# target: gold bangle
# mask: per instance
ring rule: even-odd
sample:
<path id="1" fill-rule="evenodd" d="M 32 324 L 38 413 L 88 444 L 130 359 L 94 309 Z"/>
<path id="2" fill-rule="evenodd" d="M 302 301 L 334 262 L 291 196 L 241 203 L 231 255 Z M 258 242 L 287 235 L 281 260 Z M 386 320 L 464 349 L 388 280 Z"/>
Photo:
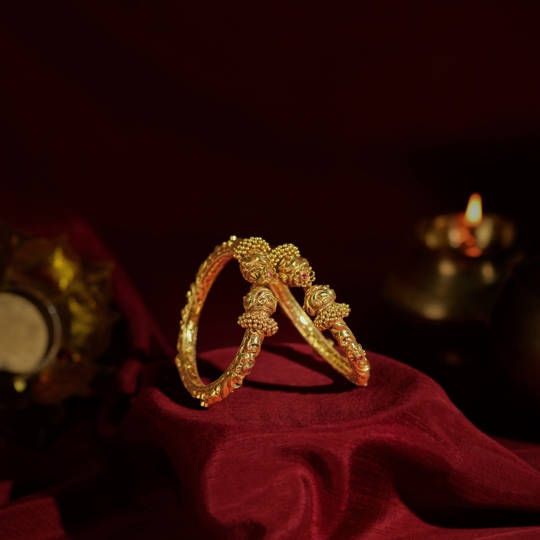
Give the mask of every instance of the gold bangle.
<path id="1" fill-rule="evenodd" d="M 370 365 L 365 352 L 355 338 L 353 333 L 343 319 L 351 313 L 349 305 L 335 302 L 336 294 L 328 285 L 314 285 L 315 275 L 307 260 L 301 256 L 298 248 L 290 243 L 275 248 L 272 253 L 274 263 L 279 281 L 271 282 L 270 287 L 276 296 L 282 309 L 307 343 L 311 345 L 315 351 L 339 372 L 355 385 L 367 386 L 370 374 Z M 304 291 L 304 308 L 300 307 L 288 287 L 302 287 Z M 334 344 L 321 333 L 325 330 L 329 330 L 345 354 L 345 358 L 334 348 Z M 310 316 L 315 317 L 314 322 L 307 316 L 306 310 Z"/>
<path id="2" fill-rule="evenodd" d="M 314 274 L 306 259 L 302 258 L 297 248 L 289 243 L 272 250 L 267 242 L 257 237 L 242 240 L 232 236 L 228 241 L 216 247 L 213 252 L 201 265 L 187 295 L 187 302 L 182 311 L 177 347 L 178 351 L 175 361 L 183 384 L 190 394 L 206 407 L 225 398 L 243 383 L 244 377 L 250 373 L 265 337 L 273 335 L 277 332 L 277 324 L 271 317 L 279 302 L 282 308 L 307 342 L 339 372 L 355 384 L 365 386 L 369 377 L 369 364 L 364 352 L 343 320 L 350 310 L 346 304 L 334 304 L 335 294 L 328 286 L 313 286 Z M 200 314 L 207 296 L 216 278 L 227 263 L 234 258 L 238 260 L 242 276 L 252 284 L 249 292 L 244 298 L 245 313 L 239 317 L 238 324 L 246 330 L 238 351 L 230 366 L 218 379 L 206 385 L 199 376 L 196 361 L 196 343 Z M 305 307 L 311 315 L 316 317 L 314 323 L 294 298 L 288 287 L 303 286 L 305 293 Z M 329 328 L 348 357 L 343 358 L 320 331 Z"/>
<path id="3" fill-rule="evenodd" d="M 183 385 L 193 397 L 199 400 L 201 406 L 206 407 L 225 398 L 243 383 L 243 379 L 251 371 L 261 347 L 264 337 L 277 333 L 277 323 L 270 317 L 275 311 L 278 302 L 266 284 L 274 278 L 269 246 L 265 241 L 255 242 L 243 241 L 233 236 L 229 240 L 216 247 L 213 252 L 201 265 L 187 295 L 187 302 L 182 311 L 177 347 L 178 353 L 175 360 Z M 196 346 L 199 317 L 209 291 L 219 273 L 235 256 L 242 259 L 240 263 L 241 272 L 247 280 L 253 284 L 249 292 L 244 298 L 245 313 L 240 317 L 238 323 L 246 329 L 239 349 L 233 361 L 224 373 L 217 380 L 205 385 L 199 375 L 196 363 Z"/>
<path id="4" fill-rule="evenodd" d="M 271 288 L 278 300 L 280 306 L 304 339 L 313 349 L 337 371 L 357 386 L 367 386 L 370 375 L 370 365 L 364 350 L 356 340 L 353 333 L 343 319 L 351 311 L 347 304 L 334 304 L 335 292 L 327 286 L 316 285 L 306 290 L 304 308 L 308 309 L 308 314 L 317 316 L 314 322 L 307 316 L 306 312 L 298 303 L 289 289 L 281 283 L 272 284 Z M 335 349 L 333 341 L 325 337 L 321 330 L 329 329 L 346 356 L 344 357 Z M 325 302 L 319 307 L 312 305 L 323 297 Z"/>

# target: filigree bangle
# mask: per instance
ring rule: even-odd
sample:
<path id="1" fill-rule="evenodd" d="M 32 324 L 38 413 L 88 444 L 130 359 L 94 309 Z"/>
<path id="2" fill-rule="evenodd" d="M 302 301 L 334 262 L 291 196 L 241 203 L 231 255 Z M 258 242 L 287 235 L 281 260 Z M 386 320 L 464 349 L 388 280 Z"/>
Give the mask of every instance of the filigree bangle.
<path id="1" fill-rule="evenodd" d="M 291 243 L 272 249 L 267 242 L 257 237 L 242 240 L 232 236 L 228 241 L 216 247 L 213 252 L 201 265 L 187 295 L 187 302 L 182 311 L 177 347 L 176 365 L 185 388 L 205 407 L 222 400 L 242 385 L 244 377 L 250 373 L 265 337 L 273 335 L 278 331 L 277 323 L 271 317 L 279 302 L 282 308 L 307 342 L 339 372 L 355 384 L 366 386 L 369 376 L 369 364 L 364 352 L 343 320 L 350 310 L 346 304 L 335 304 L 335 294 L 329 287 L 313 285 L 315 275 L 308 262 Z M 207 296 L 216 278 L 227 263 L 234 258 L 238 260 L 242 275 L 252 285 L 244 300 L 245 313 L 239 317 L 238 324 L 246 330 L 239 349 L 228 369 L 215 381 L 205 385 L 199 375 L 196 360 L 196 344 L 200 314 Z M 303 287 L 305 294 L 305 308 L 315 319 L 314 323 L 294 298 L 288 287 Z M 347 355 L 343 358 L 321 332 L 328 328 Z"/>
<path id="2" fill-rule="evenodd" d="M 315 350 L 321 356 L 350 381 L 359 386 L 367 386 L 370 375 L 370 365 L 365 352 L 355 338 L 353 333 L 343 319 L 350 314 L 350 308 L 347 304 L 335 303 L 336 294 L 328 285 L 313 285 L 315 274 L 306 259 L 300 256 L 299 249 L 290 243 L 276 247 L 272 252 L 278 280 L 269 285 L 276 296 L 281 307 L 303 337 Z M 304 291 L 304 309 L 302 309 L 288 287 L 302 287 Z M 345 358 L 338 353 L 331 341 L 326 339 L 321 332 L 325 330 L 329 330 L 345 354 Z M 304 312 L 316 318 L 313 322 Z"/>
<path id="3" fill-rule="evenodd" d="M 280 306 L 304 339 L 313 349 L 337 371 L 357 386 L 367 386 L 370 375 L 370 365 L 365 352 L 342 317 L 349 315 L 350 309 L 347 304 L 335 304 L 331 302 L 325 307 L 336 306 L 327 310 L 322 307 L 309 310 L 310 315 L 316 315 L 315 321 L 312 321 L 287 287 L 280 283 L 270 286 L 276 296 Z M 309 309 L 306 303 L 312 307 L 312 300 L 321 294 L 321 289 L 331 298 L 335 299 L 335 292 L 327 286 L 316 285 L 305 291 L 306 301 L 304 307 Z M 342 356 L 336 349 L 332 340 L 326 338 L 321 331 L 329 329 L 346 356 Z"/>
<path id="4" fill-rule="evenodd" d="M 206 407 L 225 398 L 237 388 L 241 386 L 244 378 L 251 371 L 261 347 L 264 337 L 277 333 L 277 324 L 271 317 L 277 306 L 277 300 L 266 284 L 273 276 L 269 256 L 270 248 L 261 243 L 251 245 L 232 236 L 230 240 L 215 248 L 213 252 L 201 265 L 187 295 L 187 302 L 182 312 L 177 348 L 176 364 L 183 384 L 193 397 L 200 401 L 201 406 Z M 240 259 L 240 269 L 245 278 L 254 285 L 244 299 L 245 313 L 240 316 L 238 323 L 246 330 L 239 349 L 233 361 L 224 373 L 215 381 L 205 385 L 199 375 L 196 362 L 196 344 L 200 314 L 209 291 L 218 275 L 227 263 L 235 257 L 235 249 L 239 247 L 245 252 L 236 252 L 236 257 Z"/>

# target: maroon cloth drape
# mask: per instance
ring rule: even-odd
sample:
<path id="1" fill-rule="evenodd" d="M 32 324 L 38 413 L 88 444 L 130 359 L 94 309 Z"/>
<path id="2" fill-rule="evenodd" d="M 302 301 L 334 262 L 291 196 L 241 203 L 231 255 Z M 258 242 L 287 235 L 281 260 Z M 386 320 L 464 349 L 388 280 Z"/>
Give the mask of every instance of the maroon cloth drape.
<path id="1" fill-rule="evenodd" d="M 130 324 L 133 354 L 128 354 L 111 388 L 95 409 L 71 422 L 44 448 L 36 448 L 4 435 L 0 443 L 0 539 L 58 539 L 243 538 L 247 539 L 540 538 L 540 445 L 516 441 L 497 441 L 473 427 L 433 380 L 398 361 L 370 352 L 373 374 L 368 388 L 355 388 L 302 343 L 282 343 L 269 337 L 245 385 L 225 400 L 205 410 L 184 390 L 172 361 L 174 351 L 161 335 L 120 267 L 114 274 L 117 303 Z M 68 226 L 74 246 L 89 256 L 114 258 L 84 224 L 76 221 Z M 200 370 L 204 377 L 216 377 L 234 357 L 235 348 L 219 348 L 200 354 Z"/>

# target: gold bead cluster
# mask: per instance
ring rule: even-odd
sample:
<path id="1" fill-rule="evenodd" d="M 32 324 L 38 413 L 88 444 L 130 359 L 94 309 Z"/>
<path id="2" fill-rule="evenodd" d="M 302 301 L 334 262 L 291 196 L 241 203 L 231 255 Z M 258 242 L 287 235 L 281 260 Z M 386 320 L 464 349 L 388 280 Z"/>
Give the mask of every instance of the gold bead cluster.
<path id="1" fill-rule="evenodd" d="M 310 288 L 315 279 L 315 274 L 306 258 L 301 257 L 299 249 L 291 243 L 278 246 L 272 250 L 272 256 L 278 275 L 280 281 L 290 287 L 297 287 Z"/>
<path id="2" fill-rule="evenodd" d="M 333 303 L 318 313 L 314 320 L 314 325 L 321 331 L 332 327 L 338 320 L 348 316 L 351 310 L 349 304 L 339 303 Z"/>
<path id="3" fill-rule="evenodd" d="M 259 237 L 252 237 L 240 241 L 234 250 L 233 256 L 239 261 L 242 274 L 248 282 L 260 285 L 274 284 L 277 279 L 289 287 L 301 287 L 306 289 L 312 286 L 316 276 L 306 258 L 301 257 L 299 249 L 291 243 L 283 244 L 272 249 L 266 241 Z"/>
<path id="4" fill-rule="evenodd" d="M 244 257 L 250 253 L 255 252 L 259 252 L 269 254 L 272 252 L 270 245 L 266 241 L 259 237 L 251 237 L 241 241 L 236 247 L 234 251 L 233 255 L 235 259 L 240 260 Z"/>
<path id="5" fill-rule="evenodd" d="M 255 311 L 247 312 L 239 316 L 238 323 L 242 328 L 251 330 L 263 334 L 267 337 L 274 335 L 278 330 L 278 325 L 276 321 L 268 315 L 266 311 L 259 310 Z"/>
<path id="6" fill-rule="evenodd" d="M 298 248 L 292 244 L 288 243 L 289 244 L 283 244 L 278 246 L 272 250 L 272 258 L 277 270 L 279 271 L 280 266 L 284 266 L 289 264 L 296 259 L 300 257 L 300 252 Z"/>

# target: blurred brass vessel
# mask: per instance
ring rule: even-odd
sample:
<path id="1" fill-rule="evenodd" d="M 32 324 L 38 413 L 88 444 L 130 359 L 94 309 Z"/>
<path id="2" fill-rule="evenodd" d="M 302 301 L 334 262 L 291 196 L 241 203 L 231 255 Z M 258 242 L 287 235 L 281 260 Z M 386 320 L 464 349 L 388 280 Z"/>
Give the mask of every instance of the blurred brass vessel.
<path id="1" fill-rule="evenodd" d="M 112 327 L 119 317 L 112 305 L 113 294 L 111 276 L 113 265 L 109 262 L 83 260 L 70 246 L 66 237 L 37 237 L 0 223 L 0 318 L 3 322 L 0 331 L 0 368 L 1 404 L 2 408 L 23 407 L 31 403 L 54 404 L 76 395 L 87 396 L 91 394 L 91 383 L 96 373 L 95 361 L 109 346 Z"/>
<path id="2" fill-rule="evenodd" d="M 478 226 L 464 227 L 462 223 L 462 214 L 448 214 L 421 221 L 415 231 L 412 242 L 401 264 L 388 275 L 383 290 L 385 300 L 402 313 L 418 321 L 436 324 L 451 323 L 468 325 L 485 322 L 492 309 L 498 287 L 509 270 L 522 256 L 519 244 L 517 227 L 512 221 L 496 215 L 486 215 Z"/>

